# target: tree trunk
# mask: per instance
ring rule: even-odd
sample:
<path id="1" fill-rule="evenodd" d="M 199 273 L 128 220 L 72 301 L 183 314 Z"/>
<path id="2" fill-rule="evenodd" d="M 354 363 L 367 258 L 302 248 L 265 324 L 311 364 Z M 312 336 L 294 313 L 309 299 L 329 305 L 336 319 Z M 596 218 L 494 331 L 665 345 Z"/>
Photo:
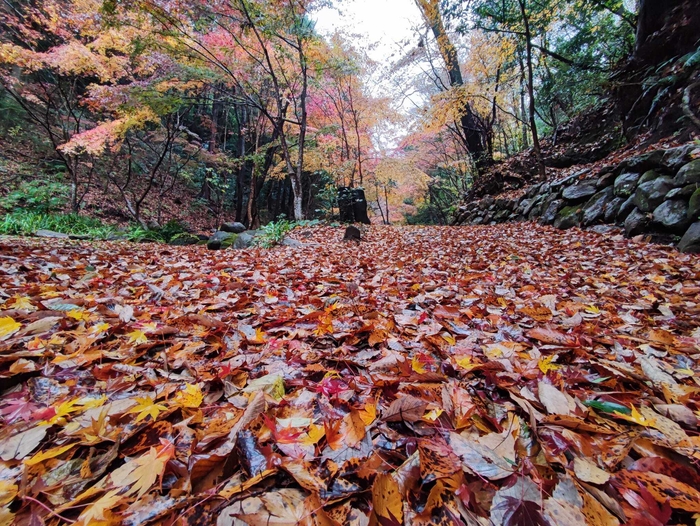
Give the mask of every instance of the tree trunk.
<path id="1" fill-rule="evenodd" d="M 540 176 L 545 177 L 545 168 L 542 156 L 540 144 L 536 125 L 535 112 L 535 107 L 532 56 L 532 36 L 530 31 L 529 18 L 526 9 L 525 0 L 519 0 L 519 3 L 524 25 L 526 45 L 526 55 L 528 79 L 529 112 L 530 124 L 532 134 L 534 151 L 537 159 L 538 169 Z"/>
<path id="2" fill-rule="evenodd" d="M 439 7 L 439 0 L 414 0 L 428 23 L 437 42 L 439 51 L 448 71 L 451 88 L 463 86 L 463 79 L 460 68 L 457 52 L 445 29 Z M 490 164 L 493 159 L 490 159 L 484 145 L 483 134 L 474 115 L 470 105 L 466 104 L 464 113 L 460 119 L 460 126 L 462 130 L 464 142 L 479 171 Z"/>

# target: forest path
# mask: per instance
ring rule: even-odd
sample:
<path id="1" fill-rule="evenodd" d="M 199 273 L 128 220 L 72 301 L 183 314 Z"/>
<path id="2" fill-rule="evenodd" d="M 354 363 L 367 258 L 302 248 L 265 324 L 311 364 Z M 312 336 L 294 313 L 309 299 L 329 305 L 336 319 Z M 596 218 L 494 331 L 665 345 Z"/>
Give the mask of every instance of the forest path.
<path id="1" fill-rule="evenodd" d="M 687 523 L 700 508 L 699 476 L 691 464 L 700 458 L 700 439 L 696 433 L 700 368 L 700 258 L 668 248 L 574 229 L 563 231 L 528 223 L 472 227 L 370 227 L 361 243 L 342 243 L 343 228 L 318 227 L 295 230 L 292 235 L 305 245 L 241 251 L 141 244 L 0 238 L 0 286 L 5 302 L 0 317 L 0 413 L 5 422 L 0 434 L 2 517 L 14 515 L 20 523 L 55 510 L 63 519 L 131 524 L 201 523 L 234 524 L 232 514 L 248 523 L 365 524 L 370 512 L 383 523 L 433 524 L 456 517 L 471 524 L 515 524 L 522 514 L 550 524 L 612 524 L 652 514 Z"/>

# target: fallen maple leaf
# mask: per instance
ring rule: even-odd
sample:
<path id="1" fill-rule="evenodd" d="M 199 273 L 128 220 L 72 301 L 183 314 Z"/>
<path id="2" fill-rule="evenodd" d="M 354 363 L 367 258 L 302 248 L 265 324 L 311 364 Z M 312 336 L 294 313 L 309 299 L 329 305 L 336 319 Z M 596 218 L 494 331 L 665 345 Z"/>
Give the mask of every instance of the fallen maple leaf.
<path id="1" fill-rule="evenodd" d="M 143 331 L 139 329 L 136 329 L 127 334 L 129 338 L 129 343 L 140 344 L 148 342 L 148 338 Z"/>
<path id="2" fill-rule="evenodd" d="M 8 316 L 0 318 L 0 340 L 6 339 L 20 329 L 21 324 L 17 322 L 12 318 Z"/>
<path id="3" fill-rule="evenodd" d="M 143 496 L 153 485 L 157 479 L 162 478 L 163 473 L 167 462 L 173 457 L 175 450 L 174 444 L 161 439 L 162 445 L 157 448 L 153 447 L 145 454 L 128 462 L 111 473 L 110 477 L 110 481 L 115 488 L 128 488 L 125 494 L 130 495 L 136 494 L 139 497 Z"/>
<path id="4" fill-rule="evenodd" d="M 189 408 L 197 408 L 203 403 L 203 394 L 200 387 L 195 384 L 186 384 L 184 388 L 176 393 L 174 400 L 174 403 L 182 407 Z"/>
<path id="5" fill-rule="evenodd" d="M 128 411 L 128 413 L 139 413 L 134 422 L 139 422 L 150 415 L 152 420 L 156 420 L 160 412 L 167 410 L 167 407 L 161 404 L 155 403 L 154 399 L 147 397 L 136 397 L 137 405 Z"/>

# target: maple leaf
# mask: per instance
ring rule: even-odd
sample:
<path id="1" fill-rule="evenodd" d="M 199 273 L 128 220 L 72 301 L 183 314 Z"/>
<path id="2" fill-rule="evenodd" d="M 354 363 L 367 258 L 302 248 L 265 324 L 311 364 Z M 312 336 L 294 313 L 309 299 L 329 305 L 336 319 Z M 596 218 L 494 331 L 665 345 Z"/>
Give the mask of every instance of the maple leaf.
<path id="1" fill-rule="evenodd" d="M 538 361 L 538 367 L 542 373 L 546 375 L 548 372 L 557 370 L 562 367 L 558 365 L 551 362 L 556 358 L 556 355 L 552 355 L 547 357 L 541 357 Z"/>
<path id="2" fill-rule="evenodd" d="M 301 436 L 300 443 L 308 446 L 317 444 L 325 435 L 325 428 L 326 427 L 314 424 L 311 424 L 306 434 Z"/>
<path id="3" fill-rule="evenodd" d="M 635 405 L 630 404 L 630 415 L 619 411 L 614 411 L 612 414 L 621 419 L 646 427 L 653 427 L 656 422 L 654 419 L 649 419 L 644 417 L 634 406 Z"/>
<path id="4" fill-rule="evenodd" d="M 36 454 L 30 458 L 24 460 L 24 464 L 28 466 L 33 466 L 38 464 L 45 460 L 49 459 L 54 458 L 73 448 L 77 444 L 70 444 L 63 446 L 59 446 Z"/>
<path id="5" fill-rule="evenodd" d="M 127 334 L 129 338 L 129 343 L 140 344 L 147 343 L 148 339 L 144 332 L 140 329 L 136 329 Z"/>
<path id="6" fill-rule="evenodd" d="M 137 401 L 137 405 L 128 411 L 128 413 L 138 413 L 135 422 L 139 422 L 150 415 L 152 420 L 156 420 L 160 412 L 167 410 L 167 407 L 161 404 L 155 403 L 154 399 L 147 396 L 145 397 L 137 397 L 135 400 Z"/>
<path id="7" fill-rule="evenodd" d="M 125 494 L 130 495 L 136 494 L 139 497 L 143 496 L 153 485 L 157 479 L 161 479 L 167 463 L 174 455 L 175 447 L 171 442 L 161 439 L 161 446 L 157 448 L 151 447 L 147 453 L 139 457 L 128 462 L 110 474 L 110 480 L 113 486 L 117 488 L 129 488 Z"/>
<path id="8" fill-rule="evenodd" d="M 184 388 L 177 392 L 173 401 L 179 406 L 187 408 L 198 408 L 202 404 L 204 396 L 199 386 L 195 384 L 186 384 Z"/>
<path id="9" fill-rule="evenodd" d="M 13 309 L 34 311 L 38 309 L 31 303 L 31 298 L 24 296 L 15 295 L 10 303 L 7 303 L 7 306 Z"/>
<path id="10" fill-rule="evenodd" d="M 8 316 L 0 318 L 0 340 L 4 340 L 19 330 L 21 324 L 17 322 L 12 318 Z"/>

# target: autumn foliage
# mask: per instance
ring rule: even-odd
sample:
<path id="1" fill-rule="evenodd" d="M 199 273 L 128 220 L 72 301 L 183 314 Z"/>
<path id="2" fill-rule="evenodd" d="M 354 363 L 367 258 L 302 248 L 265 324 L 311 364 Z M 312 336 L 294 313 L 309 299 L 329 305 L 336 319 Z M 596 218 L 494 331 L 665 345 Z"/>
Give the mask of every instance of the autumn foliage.
<path id="1" fill-rule="evenodd" d="M 700 511 L 697 422 L 698 284 L 700 265 L 695 257 L 599 234 L 522 224 L 463 228 L 371 228 L 361 243 L 338 246 L 343 230 L 324 227 L 294 233 L 305 246 L 209 253 L 199 247 L 158 249 L 142 245 L 58 241 L 50 250 L 33 240 L 3 240 L 0 266 L 3 302 L 0 314 L 0 417 L 0 524 L 409 524 L 689 524 Z"/>

